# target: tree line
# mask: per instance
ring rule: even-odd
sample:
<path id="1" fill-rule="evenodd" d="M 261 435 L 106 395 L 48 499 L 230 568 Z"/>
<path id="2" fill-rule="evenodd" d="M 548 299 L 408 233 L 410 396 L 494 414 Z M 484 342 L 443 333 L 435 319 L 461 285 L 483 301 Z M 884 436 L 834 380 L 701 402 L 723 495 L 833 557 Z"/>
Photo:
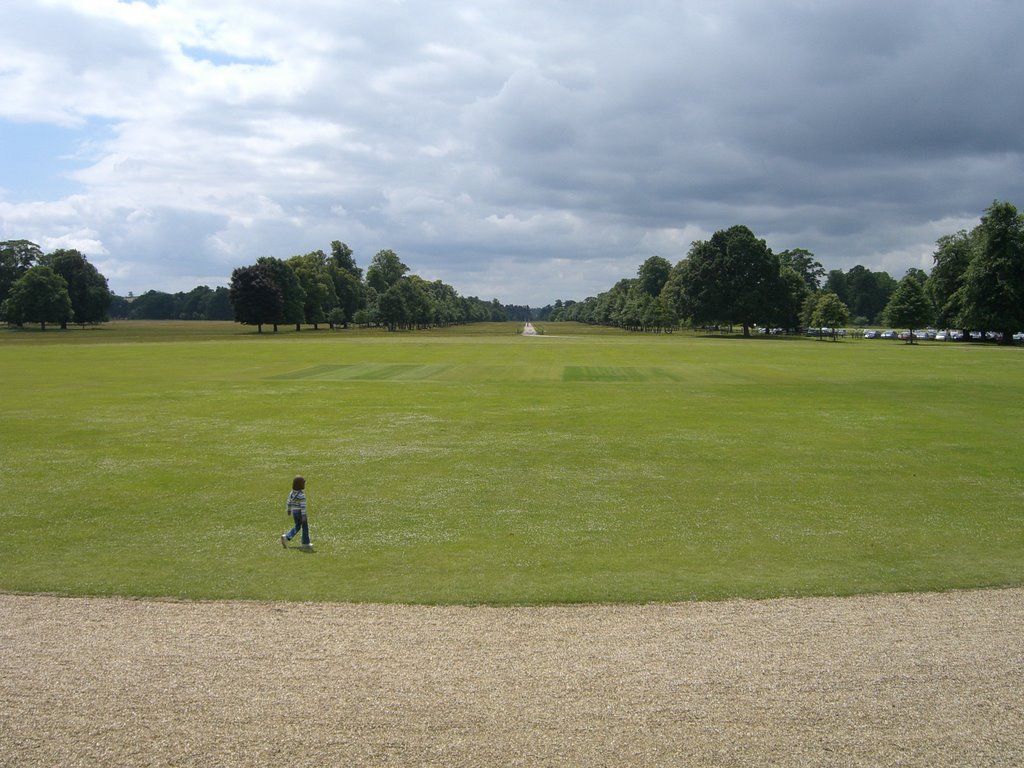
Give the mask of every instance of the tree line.
<path id="1" fill-rule="evenodd" d="M 110 293 L 105 277 L 77 250 L 59 249 L 44 255 L 36 244 L 26 240 L 0 241 L 0 319 L 19 325 L 24 323 L 95 324 L 112 316 L 142 319 L 230 319 L 257 327 L 282 325 L 379 326 L 393 331 L 486 321 L 525 320 L 571 321 L 616 326 L 635 331 L 670 331 L 679 327 L 741 327 L 745 336 L 755 327 L 779 329 L 828 328 L 875 323 L 914 330 L 934 326 L 972 331 L 997 331 L 1007 344 L 1024 326 L 1024 216 L 1009 202 L 994 201 L 975 228 L 938 238 L 931 273 L 913 268 L 898 282 L 885 272 L 874 272 L 862 266 L 826 272 L 812 252 L 799 248 L 775 253 L 744 224 L 715 232 L 708 241 L 694 241 L 686 257 L 674 265 L 661 256 L 652 256 L 639 267 L 636 277 L 621 280 L 605 292 L 581 301 L 559 301 L 540 310 L 465 297 L 440 280 L 427 281 L 412 273 L 393 250 L 378 250 L 364 274 L 346 243 L 333 240 L 330 255 L 321 250 L 285 259 L 264 256 L 251 265 L 234 269 L 229 288 L 200 286 L 187 293 L 169 294 L 151 291 L 137 297 L 121 298 Z"/>
<path id="2" fill-rule="evenodd" d="M 12 324 L 39 323 L 44 331 L 47 323 L 59 323 L 65 330 L 69 323 L 84 325 L 100 323 L 109 319 L 109 310 L 113 300 L 106 278 L 76 249 L 59 249 L 44 255 L 38 245 L 26 240 L 0 241 L 0 318 Z"/>
<path id="3" fill-rule="evenodd" d="M 858 264 L 847 272 L 825 270 L 808 249 L 794 249 L 775 253 L 744 224 L 717 231 L 706 241 L 694 241 L 686 257 L 674 265 L 662 257 L 652 256 L 639 266 L 636 278 L 625 278 L 597 296 L 578 301 L 558 301 L 542 310 L 539 319 L 609 325 L 636 331 L 670 331 L 679 327 L 740 327 L 746 337 L 755 326 L 796 331 L 803 328 L 838 328 L 852 321 L 857 325 L 880 324 L 913 330 L 934 326 L 1000 332 L 1004 342 L 1011 343 L 1013 333 L 1024 328 L 1024 218 L 1011 203 L 996 201 L 985 211 L 977 228 L 938 238 L 931 274 L 914 267 L 898 282 L 885 272 L 874 272 Z"/>
<path id="4" fill-rule="evenodd" d="M 320 324 L 345 327 L 349 325 L 384 327 L 391 331 L 419 329 L 477 322 L 519 319 L 524 308 L 503 306 L 496 298 L 490 301 L 462 296 L 451 286 L 439 280 L 428 281 L 412 273 L 392 249 L 377 251 L 365 272 L 355 263 L 352 250 L 344 242 L 332 241 L 330 255 L 321 250 L 283 260 L 272 257 L 260 257 L 254 264 L 233 270 L 228 291 L 236 322 L 256 326 L 260 334 L 265 324 L 277 331 L 280 325 L 294 324 L 298 331 L 304 323 L 318 328 Z"/>
<path id="5" fill-rule="evenodd" d="M 461 296 L 453 287 L 438 280 L 429 282 L 412 273 L 392 249 L 377 252 L 365 274 L 356 264 L 352 251 L 344 242 L 332 241 L 330 256 L 321 250 L 285 259 L 261 257 L 252 265 L 233 270 L 230 287 L 199 286 L 190 291 L 171 294 L 152 289 L 138 296 L 119 297 L 110 292 L 106 278 L 78 251 L 61 249 L 45 255 L 37 244 L 26 240 L 0 241 L 0 319 L 15 325 L 38 322 L 44 331 L 48 323 L 90 325 L 114 319 L 192 320 L 231 320 L 256 326 L 260 332 L 266 323 L 277 329 L 281 324 L 345 327 L 352 323 L 398 330 L 487 321 L 530 320 L 531 308 Z"/>

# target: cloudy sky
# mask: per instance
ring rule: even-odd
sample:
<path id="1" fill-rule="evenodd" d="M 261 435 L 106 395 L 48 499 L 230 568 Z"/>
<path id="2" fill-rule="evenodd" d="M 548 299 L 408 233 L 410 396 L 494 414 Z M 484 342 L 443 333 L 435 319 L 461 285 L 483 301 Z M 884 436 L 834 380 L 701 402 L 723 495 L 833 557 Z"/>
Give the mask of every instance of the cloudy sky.
<path id="1" fill-rule="evenodd" d="M 937 236 L 973 226 L 994 198 L 1024 205 L 1024 5 L 1017 0 L 518 0 L 426 1 L 406 0 L 2 0 L 0 15 L 0 237 L 82 250 L 120 294 L 226 285 L 232 270 L 266 254 L 283 258 L 346 241 L 364 268 L 379 249 L 393 248 L 416 275 L 451 283 L 460 293 L 533 306 L 602 292 L 656 253 L 676 263 L 693 242 L 736 223 L 746 224 L 775 250 L 808 247 L 828 269 L 862 265 L 901 277 L 908 267 L 929 268 Z"/>

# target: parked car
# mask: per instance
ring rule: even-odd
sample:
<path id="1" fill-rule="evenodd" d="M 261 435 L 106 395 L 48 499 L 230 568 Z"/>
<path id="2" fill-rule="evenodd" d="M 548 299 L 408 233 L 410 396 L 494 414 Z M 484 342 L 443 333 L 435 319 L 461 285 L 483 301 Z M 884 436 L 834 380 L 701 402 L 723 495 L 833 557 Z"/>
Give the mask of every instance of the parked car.
<path id="1" fill-rule="evenodd" d="M 950 336 L 948 332 L 944 331 L 938 331 L 934 337 L 936 341 L 945 341 L 950 340 Z"/>
<path id="2" fill-rule="evenodd" d="M 881 332 L 880 338 L 887 339 L 897 339 L 897 332 L 891 330 Z"/>
<path id="3" fill-rule="evenodd" d="M 865 330 L 863 336 L 863 337 L 867 339 L 871 339 L 878 338 L 880 335 L 879 331 L 873 330 Z"/>

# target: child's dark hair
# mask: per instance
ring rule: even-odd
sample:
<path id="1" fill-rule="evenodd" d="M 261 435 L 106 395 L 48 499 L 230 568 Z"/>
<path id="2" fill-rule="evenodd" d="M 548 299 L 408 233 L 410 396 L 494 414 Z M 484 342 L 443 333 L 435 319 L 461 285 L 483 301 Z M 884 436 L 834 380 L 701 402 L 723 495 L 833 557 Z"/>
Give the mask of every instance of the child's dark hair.
<path id="1" fill-rule="evenodd" d="M 302 475 L 298 475 L 293 478 L 292 490 L 304 490 L 305 484 L 305 479 Z"/>

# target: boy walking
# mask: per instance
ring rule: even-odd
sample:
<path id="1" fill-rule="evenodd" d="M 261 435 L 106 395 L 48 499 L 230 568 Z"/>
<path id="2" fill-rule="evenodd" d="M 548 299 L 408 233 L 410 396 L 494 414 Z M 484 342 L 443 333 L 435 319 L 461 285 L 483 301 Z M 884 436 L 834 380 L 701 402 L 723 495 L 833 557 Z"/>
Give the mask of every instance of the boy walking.
<path id="1" fill-rule="evenodd" d="M 281 536 L 281 542 L 283 547 L 287 548 L 289 541 L 301 530 L 302 534 L 301 541 L 301 548 L 305 550 L 312 550 L 312 545 L 310 541 L 305 492 L 305 478 L 297 475 L 293 480 L 292 489 L 288 497 L 286 511 L 294 519 L 294 525 L 292 529 Z"/>

